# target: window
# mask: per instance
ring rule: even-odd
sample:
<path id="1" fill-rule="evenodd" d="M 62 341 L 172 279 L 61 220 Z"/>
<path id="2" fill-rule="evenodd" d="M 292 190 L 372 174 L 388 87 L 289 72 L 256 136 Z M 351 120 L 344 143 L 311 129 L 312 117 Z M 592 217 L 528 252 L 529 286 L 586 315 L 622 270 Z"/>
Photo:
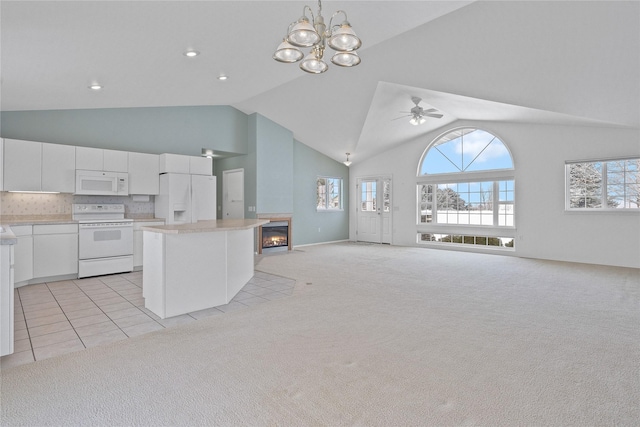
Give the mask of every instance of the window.
<path id="1" fill-rule="evenodd" d="M 567 209 L 572 210 L 640 210 L 640 158 L 566 163 L 567 180 Z"/>
<path id="2" fill-rule="evenodd" d="M 320 177 L 317 180 L 317 210 L 327 211 L 334 210 L 342 210 L 342 178 Z"/>
<path id="3" fill-rule="evenodd" d="M 501 140 L 489 132 L 475 128 L 461 128 L 449 132 L 434 141 L 425 152 L 419 165 L 417 181 L 418 213 L 417 218 L 418 242 L 431 242 L 499 247 L 513 247 L 515 220 L 515 189 L 513 161 L 508 149 Z M 470 230 L 466 233 L 461 233 L 461 227 Z"/>

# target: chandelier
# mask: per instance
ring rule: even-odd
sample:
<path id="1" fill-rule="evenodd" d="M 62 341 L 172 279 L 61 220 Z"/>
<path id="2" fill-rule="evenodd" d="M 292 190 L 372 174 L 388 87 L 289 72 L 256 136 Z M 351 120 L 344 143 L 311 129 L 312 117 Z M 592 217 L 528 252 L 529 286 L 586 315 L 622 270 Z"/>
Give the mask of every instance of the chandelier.
<path id="1" fill-rule="evenodd" d="M 328 28 L 325 24 L 322 14 L 322 4 L 318 0 L 318 13 L 314 16 L 310 6 L 304 5 L 303 14 L 297 21 L 292 22 L 289 26 L 287 35 L 277 48 L 273 56 L 275 60 L 285 63 L 293 63 L 302 60 L 299 67 L 306 72 L 316 74 L 324 73 L 328 69 L 328 65 L 323 59 L 325 49 L 327 44 L 336 52 L 330 60 L 336 65 L 344 67 L 351 67 L 357 65 L 362 61 L 355 51 L 361 46 L 362 42 L 356 35 L 347 19 L 346 11 L 339 10 L 332 14 Z M 344 15 L 344 20 L 339 24 L 333 25 L 333 19 L 340 14 Z M 310 53 L 306 55 L 298 48 L 306 48 L 311 47 Z M 307 10 L 311 16 L 312 22 L 306 15 Z"/>

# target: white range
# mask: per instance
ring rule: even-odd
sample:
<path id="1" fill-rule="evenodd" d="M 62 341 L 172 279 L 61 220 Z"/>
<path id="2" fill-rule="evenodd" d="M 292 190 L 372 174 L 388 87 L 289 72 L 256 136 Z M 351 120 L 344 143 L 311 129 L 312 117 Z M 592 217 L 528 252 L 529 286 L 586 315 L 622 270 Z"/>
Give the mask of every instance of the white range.
<path id="1" fill-rule="evenodd" d="M 124 204 L 73 204 L 72 219 L 79 221 L 79 255 L 78 278 L 133 271 L 133 219 L 124 219 L 125 209 Z"/>

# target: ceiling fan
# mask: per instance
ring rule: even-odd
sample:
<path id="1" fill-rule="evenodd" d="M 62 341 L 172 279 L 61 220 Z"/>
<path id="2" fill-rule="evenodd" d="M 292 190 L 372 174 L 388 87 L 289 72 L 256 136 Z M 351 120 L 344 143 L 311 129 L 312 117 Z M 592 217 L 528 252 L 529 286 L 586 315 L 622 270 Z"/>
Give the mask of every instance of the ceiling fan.
<path id="1" fill-rule="evenodd" d="M 410 98 L 415 105 L 410 111 L 401 112 L 404 113 L 408 113 L 408 114 L 397 118 L 392 120 L 400 119 L 406 117 L 411 117 L 409 121 L 412 125 L 418 125 L 422 124 L 426 121 L 426 117 L 436 118 L 438 119 L 443 117 L 443 114 L 437 113 L 438 110 L 431 108 L 426 110 L 419 106 L 419 104 L 423 99 L 414 96 Z"/>

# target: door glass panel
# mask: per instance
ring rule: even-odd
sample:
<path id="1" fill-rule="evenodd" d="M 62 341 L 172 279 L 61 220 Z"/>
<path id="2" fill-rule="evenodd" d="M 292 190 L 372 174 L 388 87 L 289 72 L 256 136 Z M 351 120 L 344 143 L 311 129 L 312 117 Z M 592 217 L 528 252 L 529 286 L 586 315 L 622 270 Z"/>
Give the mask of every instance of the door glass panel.
<path id="1" fill-rule="evenodd" d="M 390 212 L 390 199 L 391 187 L 391 183 L 389 180 L 385 180 L 384 182 L 383 180 L 383 211 L 386 213 Z"/>
<path id="2" fill-rule="evenodd" d="M 361 210 L 364 212 L 374 212 L 377 210 L 377 206 L 376 181 L 363 181 L 362 184 L 361 202 L 362 204 Z"/>

